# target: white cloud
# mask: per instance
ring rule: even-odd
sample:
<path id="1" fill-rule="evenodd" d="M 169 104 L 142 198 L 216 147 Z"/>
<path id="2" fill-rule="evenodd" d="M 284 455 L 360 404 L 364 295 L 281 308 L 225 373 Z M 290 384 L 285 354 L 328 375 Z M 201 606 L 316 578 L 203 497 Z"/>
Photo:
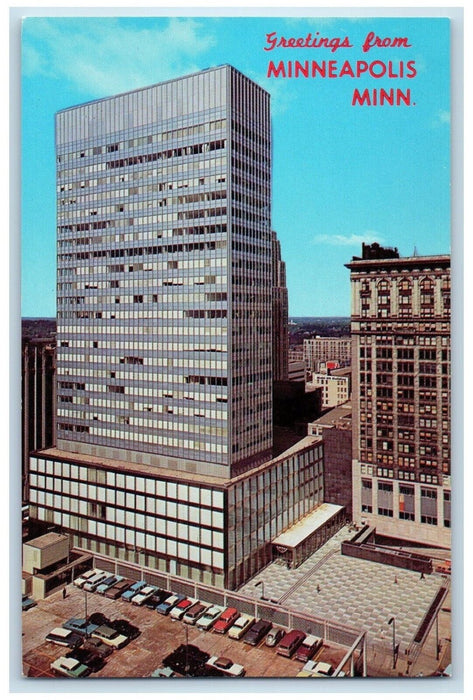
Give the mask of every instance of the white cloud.
<path id="1" fill-rule="evenodd" d="M 362 234 L 338 235 L 322 234 L 315 236 L 312 243 L 323 243 L 336 246 L 359 246 L 363 243 L 369 244 L 375 242 L 382 243 L 383 241 L 382 237 L 375 231 L 367 231 Z"/>
<path id="2" fill-rule="evenodd" d="M 147 27 L 130 21 L 126 25 L 116 18 L 61 19 L 57 20 L 35 18 L 26 25 L 23 59 L 23 69 L 26 75 L 40 74 L 71 82 L 81 91 L 100 94 L 115 93 L 139 87 L 171 78 L 175 75 L 189 73 L 200 69 L 197 58 L 214 45 L 215 40 L 206 23 L 205 29 L 196 19 L 172 17 L 164 20 L 149 20 Z"/>

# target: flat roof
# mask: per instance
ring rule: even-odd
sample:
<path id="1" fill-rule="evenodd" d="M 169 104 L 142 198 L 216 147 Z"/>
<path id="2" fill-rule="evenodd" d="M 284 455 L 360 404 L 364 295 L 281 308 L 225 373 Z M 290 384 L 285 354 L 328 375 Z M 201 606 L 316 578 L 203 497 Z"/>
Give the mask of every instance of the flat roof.
<path id="1" fill-rule="evenodd" d="M 375 270 L 379 268 L 396 268 L 400 269 L 405 268 L 414 270 L 434 266 L 446 268 L 450 266 L 450 254 L 439 254 L 441 255 L 421 256 L 416 256 L 393 258 L 379 258 L 381 259 L 369 258 L 364 259 L 356 257 L 349 263 L 344 266 L 353 271 L 362 270 Z"/>
<path id="2" fill-rule="evenodd" d="M 351 418 L 352 412 L 352 407 L 351 400 L 334 408 L 323 415 L 314 421 L 309 424 L 312 425 L 331 426 L 339 421 L 345 419 Z"/>
<path id="3" fill-rule="evenodd" d="M 234 477 L 221 477 L 181 470 L 135 463 L 90 455 L 69 452 L 53 447 L 36 451 L 31 456 L 49 459 L 55 459 L 93 468 L 107 468 L 113 470 L 137 475 L 171 479 L 196 483 L 205 486 L 211 486 L 226 487 L 255 474 L 261 472 L 319 443 L 322 439 L 317 436 L 304 436 L 302 439 L 277 456 Z"/>
<path id="4" fill-rule="evenodd" d="M 304 541 L 308 536 L 317 530 L 343 509 L 343 506 L 327 503 L 323 503 L 310 513 L 280 535 L 271 541 L 274 544 L 294 548 Z"/>
<path id="5" fill-rule="evenodd" d="M 211 475 L 198 474 L 188 471 L 128 462 L 123 460 L 119 460 L 61 450 L 55 447 L 39 450 L 31 455 L 48 459 L 55 459 L 93 468 L 98 468 L 103 467 L 122 472 L 134 473 L 141 476 L 147 476 L 169 478 L 188 481 L 203 484 L 223 486 L 230 481 L 230 477 L 219 477 Z"/>
<path id="6" fill-rule="evenodd" d="M 28 541 L 23 544 L 34 547 L 38 549 L 44 549 L 61 541 L 67 540 L 70 538 L 66 535 L 62 535 L 58 533 L 50 532 L 52 533 L 47 533 L 34 539 Z"/>

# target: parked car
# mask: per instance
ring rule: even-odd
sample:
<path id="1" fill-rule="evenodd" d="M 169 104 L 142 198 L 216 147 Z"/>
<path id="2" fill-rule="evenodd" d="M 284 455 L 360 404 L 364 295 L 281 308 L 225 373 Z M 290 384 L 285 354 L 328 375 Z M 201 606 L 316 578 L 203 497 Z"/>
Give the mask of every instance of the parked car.
<path id="1" fill-rule="evenodd" d="M 196 677 L 202 675 L 202 670 L 205 666 L 206 661 L 210 658 L 210 654 L 201 650 L 194 645 L 188 644 L 189 645 L 182 644 L 161 661 L 163 665 L 169 667 L 174 671 L 183 676 Z"/>
<path id="2" fill-rule="evenodd" d="M 105 615 L 104 614 L 99 612 L 95 612 L 88 616 L 88 622 L 95 625 L 99 626 L 105 624 L 109 624 L 109 618 Z"/>
<path id="3" fill-rule="evenodd" d="M 146 607 L 152 610 L 156 610 L 158 605 L 160 605 L 160 604 L 164 598 L 163 597 L 159 591 L 157 592 L 156 592 L 145 600 L 144 605 Z"/>
<path id="4" fill-rule="evenodd" d="M 251 627 L 245 635 L 243 639 L 244 643 L 256 646 L 266 634 L 270 631 L 272 627 L 272 622 L 260 619 Z"/>
<path id="5" fill-rule="evenodd" d="M 89 668 L 91 673 L 99 670 L 104 667 L 105 664 L 104 657 L 96 651 L 90 648 L 87 649 L 82 647 L 71 651 L 66 654 L 66 658 L 71 658 L 85 665 Z"/>
<path id="6" fill-rule="evenodd" d="M 148 598 L 149 598 L 158 590 L 156 586 L 145 586 L 137 593 L 131 598 L 131 603 L 135 605 L 139 605 L 140 606 L 144 604 Z"/>
<path id="7" fill-rule="evenodd" d="M 115 599 L 120 598 L 122 594 L 131 587 L 135 583 L 129 579 L 124 579 L 119 581 L 106 590 L 104 594 L 106 598 Z"/>
<path id="8" fill-rule="evenodd" d="M 66 646 L 71 648 L 75 648 L 81 645 L 83 641 L 83 639 L 81 635 L 66 628 L 55 628 L 49 632 L 46 636 L 46 640 L 54 643 L 61 646 Z"/>
<path id="9" fill-rule="evenodd" d="M 330 677 L 333 673 L 333 669 L 331 665 L 325 662 L 320 661 L 316 663 L 312 673 L 316 677 Z"/>
<path id="10" fill-rule="evenodd" d="M 166 599 L 172 595 L 171 592 L 163 589 L 157 588 L 155 592 L 152 596 L 147 599 L 144 604 L 151 609 L 156 610 L 159 605 Z"/>
<path id="11" fill-rule="evenodd" d="M 181 595 L 176 595 L 172 594 L 164 599 L 156 607 L 156 611 L 161 614 L 168 615 L 177 604 L 186 599 Z"/>
<path id="12" fill-rule="evenodd" d="M 240 677 L 245 675 L 245 670 L 243 666 L 239 664 L 233 663 L 229 658 L 223 657 L 211 656 L 206 663 L 206 666 L 215 668 L 224 673 L 225 675 L 233 677 Z"/>
<path id="13" fill-rule="evenodd" d="M 128 621 L 124 619 L 116 619 L 118 620 L 111 621 L 108 626 L 114 629 L 121 634 L 125 636 L 130 640 L 136 639 L 141 633 L 140 629 L 132 624 Z"/>
<path id="14" fill-rule="evenodd" d="M 71 618 L 63 624 L 63 627 L 78 633 L 82 635 L 91 635 L 98 625 L 90 622 L 83 618 Z"/>
<path id="15" fill-rule="evenodd" d="M 275 627 L 271 629 L 266 638 L 265 643 L 267 647 L 273 647 L 277 645 L 284 635 L 285 633 L 283 629 Z"/>
<path id="16" fill-rule="evenodd" d="M 188 610 L 198 601 L 193 598 L 185 598 L 179 602 L 170 612 L 170 616 L 172 620 L 179 620 L 183 617 L 187 610 Z"/>
<path id="17" fill-rule="evenodd" d="M 133 597 L 135 595 L 147 585 L 145 580 L 140 581 L 136 582 L 128 589 L 121 595 L 121 599 L 129 602 Z"/>
<path id="18" fill-rule="evenodd" d="M 60 657 L 50 664 L 50 669 L 55 673 L 70 677 L 83 677 L 89 675 L 90 670 L 86 665 L 72 658 Z"/>
<path id="19" fill-rule="evenodd" d="M 312 660 L 308 660 L 302 669 L 297 675 L 299 677 L 332 677 L 333 673 L 333 669 L 331 665 L 325 662 L 317 662 Z M 337 677 L 345 677 L 345 672 L 341 671 Z"/>
<path id="20" fill-rule="evenodd" d="M 73 582 L 74 585 L 80 588 L 82 588 L 87 581 L 94 576 L 100 573 L 103 573 L 103 571 L 99 569 L 92 569 L 85 572 L 75 579 Z"/>
<path id="21" fill-rule="evenodd" d="M 96 628 L 96 630 L 92 633 L 92 637 L 99 639 L 110 646 L 118 649 L 126 645 L 129 640 L 125 635 L 121 634 L 115 629 L 106 625 L 101 626 Z"/>
<path id="22" fill-rule="evenodd" d="M 124 576 L 113 575 L 107 577 L 104 581 L 97 586 L 96 592 L 102 595 L 104 595 L 108 589 L 112 587 L 117 583 L 123 580 Z"/>
<path id="23" fill-rule="evenodd" d="M 90 650 L 104 658 L 108 657 L 109 655 L 113 653 L 113 647 L 107 645 L 103 643 L 100 639 L 92 638 L 88 638 L 84 640 L 83 647 L 85 649 Z"/>
<path id="24" fill-rule="evenodd" d="M 247 615 L 241 615 L 234 623 L 232 627 L 228 630 L 228 636 L 233 639 L 241 639 L 243 636 L 250 628 L 255 622 L 255 618 L 251 616 Z"/>
<path id="25" fill-rule="evenodd" d="M 288 657 L 291 657 L 306 637 L 305 633 L 299 630 L 292 630 L 284 635 L 280 641 L 278 645 L 276 650 L 278 654 Z"/>
<path id="26" fill-rule="evenodd" d="M 203 630 L 209 630 L 212 626 L 218 619 L 224 611 L 224 608 L 220 606 L 212 606 L 205 611 L 205 613 L 196 621 L 196 627 Z"/>
<path id="27" fill-rule="evenodd" d="M 232 607 L 229 607 L 224 610 L 222 614 L 213 627 L 212 631 L 214 632 L 223 634 L 230 628 L 239 617 L 239 613 L 237 609 Z"/>
<path id="28" fill-rule="evenodd" d="M 159 667 L 154 670 L 151 674 L 151 677 L 161 677 L 168 678 L 175 677 L 175 673 L 171 668 L 166 666 L 167 667 Z"/>
<path id="29" fill-rule="evenodd" d="M 102 572 L 96 574 L 88 579 L 84 584 L 82 588 L 86 591 L 90 592 L 94 592 L 99 584 L 103 583 L 110 575 L 106 572 Z"/>
<path id="30" fill-rule="evenodd" d="M 186 624 L 195 625 L 197 621 L 204 613 L 207 610 L 208 606 L 204 605 L 198 601 L 188 609 L 185 613 L 182 619 Z"/>
<path id="31" fill-rule="evenodd" d="M 37 605 L 36 601 L 34 599 L 30 598 L 26 595 L 22 595 L 22 610 L 24 611 L 29 609 Z"/>
<path id="32" fill-rule="evenodd" d="M 300 646 L 297 648 L 296 655 L 296 659 L 305 662 L 313 657 L 316 652 L 323 644 L 323 639 L 315 635 L 307 635 Z"/>

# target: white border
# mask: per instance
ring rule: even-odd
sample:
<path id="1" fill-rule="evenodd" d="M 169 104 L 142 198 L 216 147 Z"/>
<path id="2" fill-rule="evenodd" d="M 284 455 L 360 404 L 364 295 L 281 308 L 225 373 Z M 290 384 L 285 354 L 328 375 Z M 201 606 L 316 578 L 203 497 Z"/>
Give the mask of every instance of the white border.
<path id="1" fill-rule="evenodd" d="M 144 0 L 137 9 L 120 2 L 103 2 L 99 8 L 93 3 L 77 2 L 73 8 L 52 2 L 46 7 L 34 2 L 27 7 L 15 2 L 10 3 L 9 36 L 2 44 L 4 71 L 8 63 L 6 52 L 9 38 L 10 62 L 10 134 L 3 128 L 4 152 L 10 151 L 10 192 L 6 178 L 2 191 L 10 194 L 10 240 L 4 235 L 3 259 L 10 258 L 10 281 L 2 274 L 1 300 L 9 299 L 10 355 L 2 356 L 0 365 L 5 373 L 3 387 L 10 385 L 10 431 L 6 430 L 9 421 L 2 421 L 6 444 L 10 449 L 10 489 L 2 488 L 6 504 L 2 510 L 7 528 L 8 499 L 13 506 L 10 510 L 10 591 L 1 589 L 3 601 L 10 604 L 10 640 L 9 689 L 6 681 L 8 674 L 7 668 L 0 677 L 0 686 L 5 692 L 24 693 L 78 692 L 90 697 L 99 691 L 101 697 L 113 697 L 117 693 L 157 692 L 156 684 L 145 679 L 88 680 L 72 684 L 66 680 L 24 679 L 19 676 L 21 665 L 21 643 L 19 605 L 20 536 L 21 526 L 16 506 L 20 497 L 19 479 L 12 469 L 19 461 L 21 408 L 19 397 L 21 332 L 19 295 L 20 245 L 18 233 L 20 229 L 20 96 L 20 25 L 22 17 L 31 16 L 274 16 L 297 16 L 450 17 L 452 24 L 452 241 L 453 289 L 457 299 L 453 313 L 454 343 L 452 365 L 454 369 L 452 443 L 457 471 L 454 481 L 456 523 L 463 523 L 463 504 L 459 493 L 471 493 L 469 475 L 462 472 L 463 398 L 463 258 L 472 249 L 468 239 L 463 241 L 463 6 L 446 7 L 444 3 L 418 3 L 416 7 L 400 2 L 379 8 L 374 2 L 356 6 L 347 2 L 326 7 L 317 7 L 311 2 L 299 2 L 297 8 L 289 8 L 278 2 L 260 2 L 256 8 L 248 0 L 237 5 L 223 1 L 206 5 L 190 0 L 180 7 Z M 381 693 L 411 695 L 421 692 L 462 693 L 463 657 L 462 641 L 463 635 L 463 583 L 460 572 L 462 567 L 463 535 L 458 526 L 453 534 L 454 560 L 453 594 L 456 602 L 453 613 L 455 679 L 404 679 L 398 683 L 393 679 L 348 679 L 342 685 L 348 692 Z M 199 698 L 210 692 L 238 694 L 258 693 L 264 696 L 274 693 L 291 695 L 301 692 L 314 692 L 303 685 L 296 687 L 291 679 L 247 679 L 244 685 L 204 679 L 200 681 L 160 681 L 158 688 L 160 697 L 184 697 L 183 688 Z M 337 688 L 328 693 L 315 691 L 317 695 L 344 696 Z M 465 291 L 469 301 L 471 289 L 469 282 Z M 464 143 L 467 147 L 471 137 L 468 132 Z M 470 371 L 466 368 L 468 386 L 471 379 Z M 471 685 L 466 677 L 465 694 Z M 3 342 L 2 349 L 4 354 L 8 346 Z M 466 612 L 471 621 L 471 609 Z"/>

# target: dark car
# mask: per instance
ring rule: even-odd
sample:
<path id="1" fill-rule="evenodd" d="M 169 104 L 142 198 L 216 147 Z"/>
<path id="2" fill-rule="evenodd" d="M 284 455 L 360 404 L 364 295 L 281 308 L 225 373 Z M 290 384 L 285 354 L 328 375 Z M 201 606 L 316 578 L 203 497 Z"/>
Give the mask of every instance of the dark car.
<path id="1" fill-rule="evenodd" d="M 103 656 L 92 649 L 83 648 L 79 648 L 65 654 L 67 658 L 72 658 L 87 666 L 91 672 L 95 672 L 104 667 L 105 663 Z"/>
<path id="2" fill-rule="evenodd" d="M 111 628 L 114 629 L 121 634 L 124 635 L 130 640 L 136 639 L 141 633 L 140 629 L 138 627 L 134 626 L 128 621 L 124 619 L 119 619 L 117 620 L 111 621 L 108 623 Z"/>
<path id="3" fill-rule="evenodd" d="M 197 602 L 186 611 L 182 619 L 184 623 L 194 625 L 200 616 L 202 616 L 208 607 L 199 602 Z"/>
<path id="4" fill-rule="evenodd" d="M 279 643 L 276 650 L 277 654 L 288 657 L 290 658 L 302 643 L 306 637 L 306 633 L 299 630 L 291 630 L 290 632 L 286 633 Z"/>
<path id="5" fill-rule="evenodd" d="M 158 605 L 160 605 L 165 599 L 171 595 L 171 592 L 161 589 L 159 589 L 143 603 L 145 606 L 151 609 L 156 609 Z"/>
<path id="6" fill-rule="evenodd" d="M 78 633 L 82 635 L 89 635 L 93 633 L 98 625 L 92 623 L 84 618 L 72 618 L 63 623 L 63 627 L 70 630 Z"/>
<path id="7" fill-rule="evenodd" d="M 296 652 L 296 659 L 305 662 L 311 659 L 320 648 L 323 644 L 323 639 L 315 635 L 308 634 L 306 637 L 298 648 Z"/>
<path id="8" fill-rule="evenodd" d="M 156 609 L 156 607 L 160 604 L 162 599 L 159 593 L 155 593 L 147 599 L 144 603 L 144 607 L 146 607 L 152 610 Z"/>
<path id="9" fill-rule="evenodd" d="M 61 646 L 66 646 L 71 648 L 75 648 L 81 645 L 83 641 L 81 634 L 63 627 L 61 628 L 55 628 L 46 635 L 46 641 L 48 641 Z"/>
<path id="10" fill-rule="evenodd" d="M 134 584 L 134 581 L 127 579 L 123 579 L 115 584 L 110 588 L 106 590 L 104 594 L 106 598 L 117 599 L 127 590 Z"/>
<path id="11" fill-rule="evenodd" d="M 252 645 L 257 645 L 266 634 L 270 631 L 272 627 L 272 622 L 261 619 L 254 624 L 249 630 L 246 634 L 243 639 L 244 643 Z"/>
<path id="12" fill-rule="evenodd" d="M 113 653 L 113 647 L 105 644 L 100 640 L 96 638 L 90 638 L 85 640 L 83 645 L 84 649 L 90 650 L 104 658 L 108 657 L 109 655 Z"/>
<path id="13" fill-rule="evenodd" d="M 171 594 L 165 598 L 160 602 L 156 608 L 157 612 L 164 615 L 168 615 L 173 608 L 185 599 L 185 596 Z"/>
<path id="14" fill-rule="evenodd" d="M 106 625 L 110 624 L 109 623 L 109 618 L 102 613 L 98 612 L 96 612 L 91 614 L 88 618 L 89 624 L 92 624 L 100 626 L 105 624 Z"/>
<path id="15" fill-rule="evenodd" d="M 196 677 L 206 675 L 224 675 L 222 674 L 211 674 L 205 672 L 205 665 L 211 655 L 201 650 L 196 646 L 189 644 L 188 645 L 182 644 L 162 661 L 163 665 L 168 666 L 173 670 L 183 676 Z"/>

